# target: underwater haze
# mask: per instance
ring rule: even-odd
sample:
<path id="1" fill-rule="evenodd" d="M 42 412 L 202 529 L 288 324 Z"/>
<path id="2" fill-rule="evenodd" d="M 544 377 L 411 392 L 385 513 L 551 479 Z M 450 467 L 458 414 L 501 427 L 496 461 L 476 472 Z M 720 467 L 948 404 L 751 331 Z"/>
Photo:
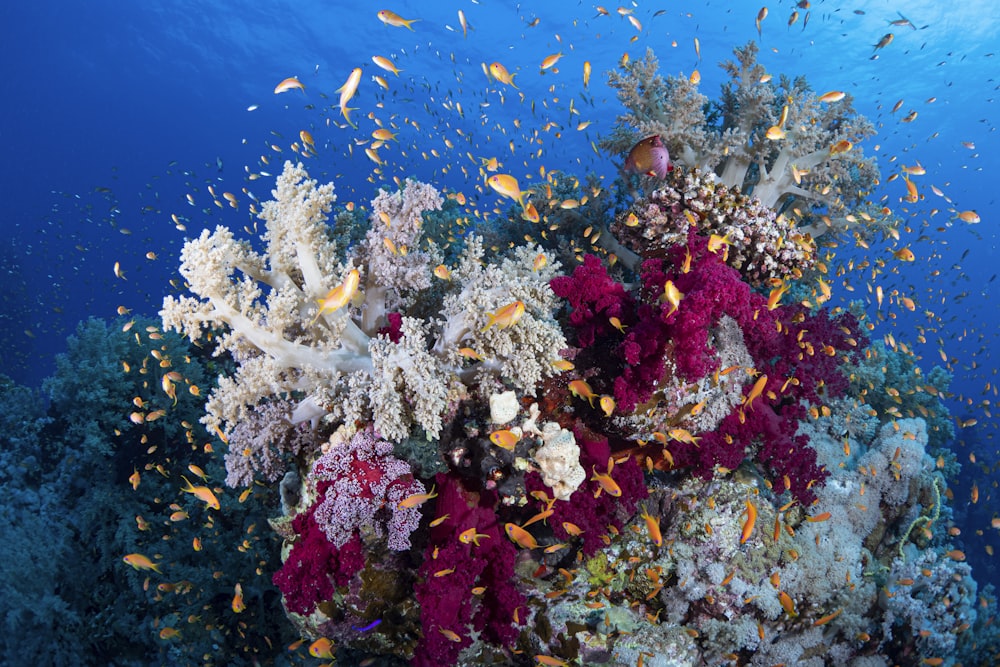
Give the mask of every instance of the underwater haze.
<path id="1" fill-rule="evenodd" d="M 1000 545 L 997 359 L 996 109 L 1000 8 L 991 2 L 638 2 L 605 6 L 575 2 L 111 2 L 42 2 L 0 6 L 5 211 L 0 248 L 0 479 L 6 492 L 0 517 L 0 662 L 12 665 L 805 665 L 1000 665 L 995 551 Z"/>

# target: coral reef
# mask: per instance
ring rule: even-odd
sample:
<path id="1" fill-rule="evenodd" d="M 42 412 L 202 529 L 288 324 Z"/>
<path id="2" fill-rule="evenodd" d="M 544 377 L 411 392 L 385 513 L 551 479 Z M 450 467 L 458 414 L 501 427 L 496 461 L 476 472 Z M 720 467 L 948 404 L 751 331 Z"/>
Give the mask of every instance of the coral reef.
<path id="1" fill-rule="evenodd" d="M 609 83 L 627 110 L 611 134 L 601 141 L 602 148 L 623 156 L 640 138 L 660 135 L 676 165 L 717 175 L 720 184 L 754 196 L 762 206 L 780 211 L 824 209 L 794 222 L 817 238 L 831 228 L 840 231 L 855 225 L 850 215 L 879 179 L 873 158 L 865 158 L 855 145 L 876 132 L 870 122 L 854 110 L 850 93 L 834 103 L 822 103 L 802 78 L 791 80 L 782 75 L 776 82 L 765 77 L 765 69 L 757 60 L 759 49 L 754 41 L 733 50 L 737 60 L 721 65 L 729 77 L 718 101 L 707 98 L 687 76 L 660 76 L 657 57 L 649 49 L 643 58 L 631 60 L 609 74 Z M 867 226 L 877 226 L 884 217 L 862 219 Z"/>
<path id="2" fill-rule="evenodd" d="M 863 200 L 878 174 L 856 145 L 873 131 L 844 99 L 816 98 L 802 79 L 767 83 L 752 44 L 738 50 L 720 100 L 711 102 L 685 77 L 661 78 L 651 52 L 610 77 L 629 113 L 603 146 L 621 154 L 645 135 L 662 136 L 678 166 L 671 174 L 631 175 L 611 191 L 549 169 L 541 183 L 521 189 L 522 210 L 489 237 L 453 235 L 458 196 L 409 179 L 376 194 L 363 232 L 357 215 L 334 213 L 333 185 L 317 185 L 300 165 L 286 163 L 271 200 L 262 206 L 262 250 L 221 226 L 187 242 L 180 268 L 193 296 L 167 297 L 161 313 L 164 325 L 197 341 L 211 341 L 223 368 L 201 423 L 229 444 L 224 457 L 229 485 L 261 488 L 283 512 L 268 522 L 282 540 L 282 564 L 272 576 L 290 622 L 319 652 L 422 664 L 732 664 L 749 665 L 916 664 L 990 643 L 985 617 L 996 605 L 981 597 L 950 531 L 947 479 L 933 458 L 952 435 L 940 397 L 949 379 L 936 369 L 925 379 L 908 357 L 869 342 L 856 315 L 828 307 L 831 280 L 813 238 L 864 221 L 868 232 L 882 221 Z M 548 246 L 510 243 L 509 238 L 533 238 L 543 217 L 549 225 L 566 223 L 607 255 L 586 254 L 581 242 L 538 234 Z M 556 255 L 575 268 L 563 274 Z"/>

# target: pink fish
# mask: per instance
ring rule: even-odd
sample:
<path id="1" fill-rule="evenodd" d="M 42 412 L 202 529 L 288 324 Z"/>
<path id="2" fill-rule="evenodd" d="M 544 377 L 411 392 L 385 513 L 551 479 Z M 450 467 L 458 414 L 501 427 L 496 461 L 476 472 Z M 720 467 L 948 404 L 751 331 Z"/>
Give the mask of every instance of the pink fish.
<path id="1" fill-rule="evenodd" d="M 673 170 L 668 150 L 663 144 L 659 135 L 653 135 L 642 140 L 633 146 L 625 160 L 624 169 L 626 173 L 634 173 L 655 176 L 662 179 L 666 177 L 669 172 Z"/>

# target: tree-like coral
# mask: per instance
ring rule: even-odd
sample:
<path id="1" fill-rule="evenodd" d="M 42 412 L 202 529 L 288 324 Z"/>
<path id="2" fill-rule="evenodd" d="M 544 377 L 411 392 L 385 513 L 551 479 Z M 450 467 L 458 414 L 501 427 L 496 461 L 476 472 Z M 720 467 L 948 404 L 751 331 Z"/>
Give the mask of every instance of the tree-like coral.
<path id="1" fill-rule="evenodd" d="M 331 185 L 317 186 L 302 167 L 286 163 L 272 200 L 263 206 L 265 253 L 258 253 L 222 226 L 186 243 L 180 269 L 196 297 L 165 298 L 161 315 L 166 326 L 197 340 L 208 328 L 220 328 L 215 352 L 230 351 L 239 364 L 233 376 L 223 377 L 209 399 L 205 423 L 228 433 L 265 400 L 296 400 L 292 423 L 328 416 L 339 421 L 370 420 L 384 437 L 401 441 L 416 427 L 437 438 L 445 417 L 479 376 L 495 377 L 531 394 L 537 381 L 555 372 L 550 363 L 565 344 L 552 315 L 556 303 L 547 283 L 557 266 L 535 270 L 534 259 L 541 249 L 521 248 L 500 263 L 483 265 L 481 244 L 472 238 L 432 308 L 433 320 L 402 316 L 394 336 L 382 336 L 390 314 L 406 308 L 416 293 L 428 292 L 434 252 L 422 248 L 421 213 L 440 207 L 441 198 L 433 187 L 408 180 L 399 193 L 382 193 L 373 201 L 372 228 L 361 247 L 350 256 L 332 243 L 333 233 L 325 221 L 334 199 Z M 524 314 L 510 326 L 487 327 L 488 314 L 515 302 L 524 303 Z M 480 359 L 472 365 L 458 351 L 462 346 L 477 350 Z M 349 284 L 357 270 L 356 292 L 341 294 Z"/>
<path id="2" fill-rule="evenodd" d="M 850 93 L 833 102 L 820 101 L 802 78 L 791 80 L 781 76 L 776 84 L 765 75 L 764 67 L 757 62 L 758 46 L 751 42 L 735 50 L 736 60 L 721 64 L 730 78 L 723 86 L 721 101 L 710 101 L 687 76 L 660 76 L 657 57 L 648 49 L 644 58 L 629 61 L 608 76 L 626 110 L 613 133 L 601 141 L 604 149 L 623 155 L 643 136 L 660 135 L 674 162 L 686 168 L 715 174 L 723 185 L 753 195 L 766 207 L 781 210 L 814 208 L 826 217 L 802 222 L 815 238 L 832 226 L 842 230 L 850 224 L 849 212 L 860 204 L 879 178 L 873 158 L 865 158 L 857 144 L 875 133 L 870 122 L 854 110 Z"/>

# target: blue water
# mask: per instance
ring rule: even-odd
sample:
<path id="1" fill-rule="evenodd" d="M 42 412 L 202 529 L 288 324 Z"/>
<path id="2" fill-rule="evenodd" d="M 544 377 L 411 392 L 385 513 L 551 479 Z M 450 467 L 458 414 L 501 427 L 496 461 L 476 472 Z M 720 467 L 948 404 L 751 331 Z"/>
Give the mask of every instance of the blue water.
<path id="1" fill-rule="evenodd" d="M 614 177 L 618 165 L 590 145 L 613 127 L 620 106 L 603 80 L 626 52 L 637 59 L 648 46 L 656 50 L 663 73 L 701 73 L 700 89 L 713 98 L 726 75 L 715 64 L 731 56 L 731 48 L 756 38 L 768 72 L 806 76 L 815 91 L 846 90 L 879 131 L 862 149 L 878 158 L 884 182 L 871 198 L 893 208 L 913 231 L 902 235 L 918 258 L 911 265 L 893 261 L 886 244 L 867 251 L 846 246 L 838 252 L 887 262 L 877 276 L 853 274 L 854 293 L 835 288 L 835 303 L 866 297 L 872 317 L 879 317 L 868 285 L 898 290 L 919 304 L 913 314 L 898 308 L 873 332 L 876 339 L 888 334 L 912 347 L 925 368 L 945 363 L 955 375 L 947 403 L 956 418 L 978 423 L 959 430 L 954 448 L 965 469 L 952 485 L 962 542 L 980 584 L 999 579 L 989 547 L 1000 548 L 989 520 L 997 514 L 996 361 L 992 356 L 1000 320 L 993 302 L 998 285 L 996 176 L 1000 8 L 994 2 L 815 2 L 789 27 L 794 2 L 771 3 L 759 35 L 754 20 L 759 7 L 741 3 L 677 2 L 635 5 L 640 32 L 610 5 L 606 17 L 588 3 L 395 2 L 392 11 L 420 19 L 413 30 L 383 25 L 374 14 L 383 7 L 355 2 L 58 2 L 44 1 L 0 4 L 0 71 L 5 91 L 0 109 L 2 219 L 0 245 L 0 370 L 21 384 L 36 387 L 55 370 L 54 360 L 79 321 L 90 315 L 113 319 L 119 306 L 154 317 L 177 274 L 177 255 L 185 237 L 214 224 L 253 225 L 244 188 L 264 202 L 274 179 L 246 180 L 249 172 L 278 173 L 301 129 L 313 134 L 319 155 L 306 161 L 312 178 L 335 181 L 339 202 L 368 203 L 374 192 L 372 164 L 352 141 L 376 128 L 367 115 L 417 121 L 380 154 L 388 161 L 376 184 L 411 175 L 478 198 L 481 210 L 508 205 L 477 181 L 479 158 L 499 157 L 517 177 L 537 176 L 539 167 Z M 341 128 L 336 91 L 355 66 L 364 69 L 352 116 L 360 129 Z M 919 161 L 928 173 L 914 178 L 922 200 L 908 205 L 903 180 L 886 178 Z M 517 72 L 518 91 L 489 82 L 482 68 L 494 60 Z M 237 194 L 238 211 L 213 205 L 209 187 Z M 372 64 L 372 55 L 391 57 L 402 70 L 398 78 Z M 274 95 L 276 83 L 294 74 L 306 89 Z M 540 73 L 539 62 L 557 51 L 564 54 L 553 72 Z M 975 226 L 955 219 L 955 211 L 976 210 L 983 220 Z M 582 88 L 583 61 L 594 67 L 589 89 Z M 458 9 L 467 15 L 471 30 L 463 38 Z M 889 31 L 895 40 L 883 49 L 872 48 Z M 972 482 L 979 488 L 978 504 L 968 502 Z M 181 216 L 188 232 L 178 231 L 170 214 Z M 552 119 L 562 130 L 541 128 Z M 385 92 L 371 78 L 388 80 Z"/>

